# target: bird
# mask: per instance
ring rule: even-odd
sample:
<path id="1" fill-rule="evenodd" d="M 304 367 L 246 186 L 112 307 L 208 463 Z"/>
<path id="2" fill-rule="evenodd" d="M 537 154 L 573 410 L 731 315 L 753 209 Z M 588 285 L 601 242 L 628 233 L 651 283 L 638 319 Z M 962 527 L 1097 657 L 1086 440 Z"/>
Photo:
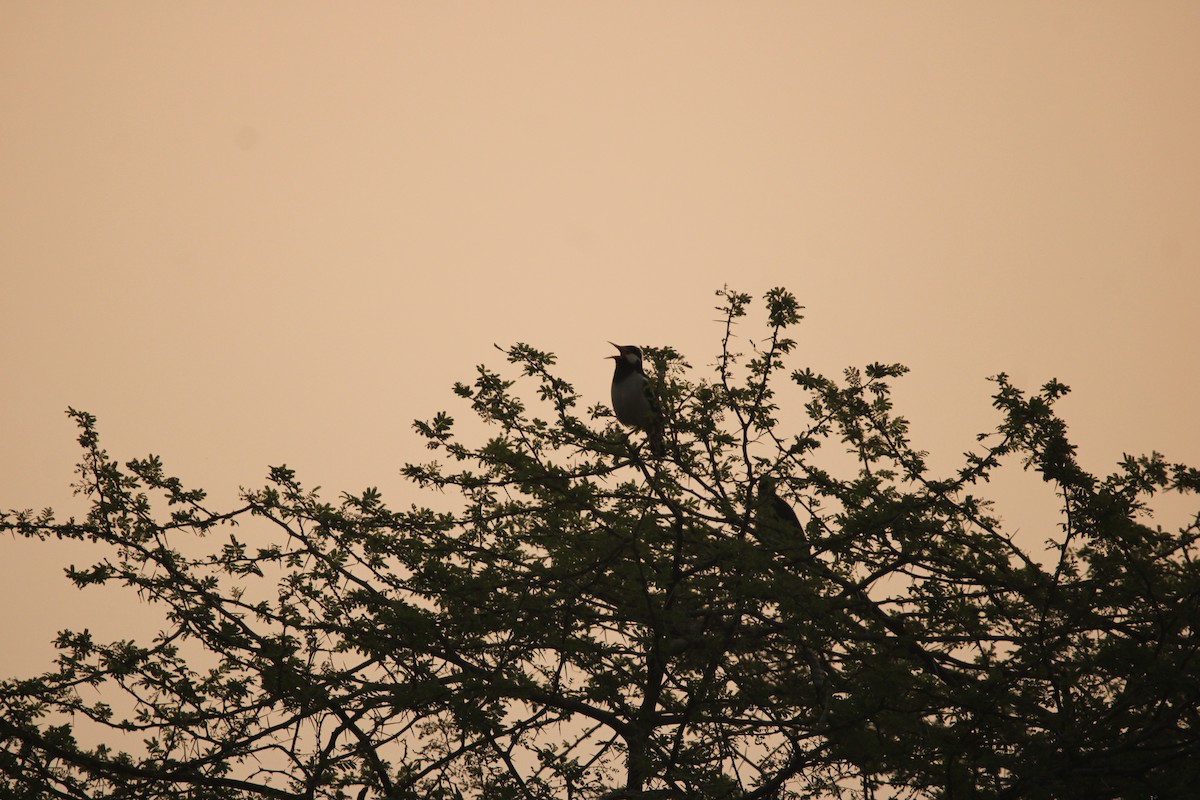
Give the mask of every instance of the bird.
<path id="1" fill-rule="evenodd" d="M 756 534 L 760 540 L 776 549 L 795 549 L 807 556 L 809 550 L 803 526 L 793 508 L 776 493 L 776 481 L 770 475 L 764 475 L 759 478 L 757 495 L 758 501 Z"/>
<path id="2" fill-rule="evenodd" d="M 609 342 L 619 351 L 617 355 L 609 356 L 615 363 L 611 393 L 613 410 L 619 422 L 624 425 L 645 431 L 652 455 L 659 456 L 663 455 L 663 417 L 657 401 L 652 392 L 649 379 L 644 372 L 641 349 L 633 345 L 619 345 Z"/>

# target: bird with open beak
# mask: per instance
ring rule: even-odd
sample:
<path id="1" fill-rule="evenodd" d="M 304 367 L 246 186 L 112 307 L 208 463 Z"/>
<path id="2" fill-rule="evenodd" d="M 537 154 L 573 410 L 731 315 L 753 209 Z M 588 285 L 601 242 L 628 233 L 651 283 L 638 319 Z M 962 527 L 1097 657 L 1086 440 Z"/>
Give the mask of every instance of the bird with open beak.
<path id="1" fill-rule="evenodd" d="M 617 349 L 619 354 L 607 357 L 615 361 L 611 393 L 613 409 L 618 421 L 625 425 L 645 431 L 653 454 L 662 455 L 662 415 L 652 391 L 649 379 L 644 372 L 641 349 L 633 345 L 620 345 L 610 342 Z"/>

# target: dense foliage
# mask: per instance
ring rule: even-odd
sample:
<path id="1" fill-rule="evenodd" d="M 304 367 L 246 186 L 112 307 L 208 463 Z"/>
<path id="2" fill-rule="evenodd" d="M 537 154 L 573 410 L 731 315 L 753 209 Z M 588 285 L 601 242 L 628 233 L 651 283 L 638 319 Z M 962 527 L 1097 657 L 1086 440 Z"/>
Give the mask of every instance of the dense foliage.
<path id="1" fill-rule="evenodd" d="M 1177 532 L 1151 527 L 1145 504 L 1155 492 L 1200 490 L 1200 474 L 1158 456 L 1127 458 L 1106 478 L 1084 471 L 1053 405 L 1068 389 L 1054 380 L 1030 395 L 995 377 L 998 424 L 951 475 L 933 475 L 890 404 L 890 384 L 905 368 L 875 363 L 836 380 L 788 365 L 801 308 L 786 290 L 765 297 L 766 327 L 758 344 L 736 336 L 752 298 L 722 290 L 723 331 L 712 374 L 702 378 L 672 349 L 647 349 L 667 423 L 662 458 L 554 374 L 554 356 L 522 344 L 507 349 L 504 372 L 485 367 L 454 390 L 493 433 L 481 445 L 463 442 L 446 413 L 416 425 L 439 460 L 405 466 L 405 475 L 440 508 L 389 509 L 375 489 L 328 503 L 281 466 L 236 509 L 215 512 L 152 457 L 119 463 L 100 448 L 94 418 L 75 410 L 83 453 L 78 487 L 91 504 L 86 518 L 58 522 L 50 511 L 4 513 L 0 529 L 24 537 L 101 542 L 106 554 L 92 566 L 67 570 L 75 585 L 122 584 L 163 612 L 162 631 L 150 641 L 97 642 L 86 630 L 59 633 L 56 664 L 43 675 L 0 682 L 0 795 L 19 798 L 416 798 L 1179 797 L 1200 778 L 1199 519 Z M 1061 497 L 1061 515 L 1042 533 L 1016 542 L 979 488 L 1001 466 L 1036 470 Z M 806 405 L 783 408 L 781 383 Z"/>

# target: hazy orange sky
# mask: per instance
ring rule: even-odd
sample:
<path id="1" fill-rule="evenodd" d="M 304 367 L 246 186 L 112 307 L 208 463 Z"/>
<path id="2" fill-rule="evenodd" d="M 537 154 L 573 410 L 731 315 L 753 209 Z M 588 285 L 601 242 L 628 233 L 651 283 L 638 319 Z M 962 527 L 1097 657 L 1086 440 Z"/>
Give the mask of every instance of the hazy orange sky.
<path id="1" fill-rule="evenodd" d="M 524 341 L 560 354 L 562 374 L 595 400 L 607 402 L 610 341 L 674 346 L 703 367 L 719 347 L 713 292 L 724 284 L 757 294 L 786 284 L 808 308 L 796 363 L 829 372 L 872 361 L 900 361 L 914 368 L 897 393 L 918 442 L 947 470 L 994 419 L 986 376 L 1005 370 L 1030 389 L 1055 376 L 1076 390 L 1062 405 L 1087 467 L 1104 472 L 1125 451 L 1157 451 L 1199 465 L 1197 310 L 1200 284 L 1200 4 L 1192 2 L 600 3 L 8 2 L 0 26 L 0 356 L 0 507 L 79 507 L 68 490 L 78 453 L 66 406 L 98 414 L 103 444 L 120 460 L 158 452 L 172 472 L 223 502 L 264 480 L 268 464 L 287 463 L 328 496 L 377 484 L 397 507 L 422 499 L 398 477 L 401 463 L 422 459 L 409 424 L 443 409 L 465 416 L 448 389 L 481 362 L 501 363 L 491 344 Z M 101 636 L 123 635 L 111 593 L 70 589 L 60 568 L 94 557 L 90 549 L 0 540 L 0 603 L 40 613 L 4 616 L 0 637 L 32 645 L 0 648 L 0 676 L 47 666 L 53 630 L 88 624 Z M 1014 483 L 1000 513 L 1039 540 L 1054 498 L 1035 480 Z"/>

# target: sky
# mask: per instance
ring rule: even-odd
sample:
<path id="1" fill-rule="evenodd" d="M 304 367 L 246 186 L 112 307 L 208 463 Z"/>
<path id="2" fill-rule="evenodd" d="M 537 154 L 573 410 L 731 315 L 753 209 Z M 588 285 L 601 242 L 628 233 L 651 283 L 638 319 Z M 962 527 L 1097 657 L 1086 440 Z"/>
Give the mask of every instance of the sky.
<path id="1" fill-rule="evenodd" d="M 1085 467 L 1106 474 L 1123 453 L 1157 452 L 1200 466 L 1196 309 L 1200 280 L 1200 11 L 1196 2 L 814 3 L 113 2 L 89 4 L 20 1 L 4 5 L 0 49 L 0 507 L 80 510 L 70 488 L 78 453 L 68 405 L 98 415 L 102 443 L 117 460 L 159 453 L 169 471 L 226 505 L 282 462 L 329 497 L 378 485 L 394 507 L 425 500 L 399 477 L 400 465 L 425 458 L 410 424 L 444 409 L 465 416 L 449 388 L 480 364 L 503 365 L 493 345 L 526 342 L 559 355 L 560 373 L 587 397 L 607 403 L 612 342 L 675 346 L 701 369 L 720 348 L 714 292 L 724 285 L 759 296 L 772 286 L 788 286 L 807 309 L 794 365 L 829 373 L 879 360 L 912 366 L 895 396 L 933 467 L 950 470 L 996 418 L 987 377 L 1002 371 L 1031 391 L 1054 376 L 1075 390 L 1061 405 Z M 0 539 L 0 603 L 28 613 L 4 615 L 0 676 L 47 668 L 54 631 L 85 626 L 115 638 L 148 611 L 116 590 L 70 588 L 61 569 L 97 556 L 85 546 Z M 1016 474 L 992 487 L 1007 523 L 1039 540 L 1052 534 L 1054 495 L 1034 477 Z"/>

